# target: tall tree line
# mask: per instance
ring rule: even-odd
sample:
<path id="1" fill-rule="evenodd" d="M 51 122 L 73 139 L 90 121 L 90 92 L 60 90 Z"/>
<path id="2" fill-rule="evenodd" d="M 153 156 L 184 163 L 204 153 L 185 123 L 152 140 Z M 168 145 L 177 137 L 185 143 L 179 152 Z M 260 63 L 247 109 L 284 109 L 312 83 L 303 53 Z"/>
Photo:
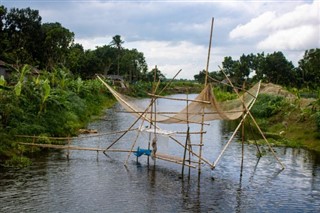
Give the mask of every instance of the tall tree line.
<path id="1" fill-rule="evenodd" d="M 269 54 L 260 53 L 256 54 L 243 55 L 237 60 L 236 60 L 229 56 L 224 58 L 221 68 L 234 83 L 240 86 L 245 81 L 255 81 L 262 80 L 265 82 L 269 82 L 288 87 L 306 88 L 314 90 L 319 89 L 320 85 L 320 51 L 319 47 L 314 49 L 306 50 L 304 56 L 298 63 L 298 67 L 295 67 L 292 62 L 287 60 L 283 53 L 279 51 Z M 221 81 L 225 79 L 224 75 L 221 70 L 208 73 L 210 76 Z M 200 82 L 204 82 L 205 71 L 201 71 L 193 77 Z"/>
<path id="2" fill-rule="evenodd" d="M 18 65 L 28 64 L 38 68 L 50 71 L 56 67 L 64 67 L 70 69 L 72 73 L 79 75 L 85 78 L 90 78 L 96 73 L 112 75 L 120 75 L 131 81 L 144 80 L 147 76 L 147 65 L 143 54 L 136 49 L 127 49 L 122 47 L 123 41 L 120 35 L 114 36 L 110 44 L 98 47 L 94 50 L 84 50 L 82 45 L 74 42 L 75 34 L 57 22 L 53 23 L 42 23 L 42 19 L 38 10 L 34 10 L 30 8 L 20 9 L 16 8 L 8 9 L 0 4 L 0 59 L 9 64 Z"/>

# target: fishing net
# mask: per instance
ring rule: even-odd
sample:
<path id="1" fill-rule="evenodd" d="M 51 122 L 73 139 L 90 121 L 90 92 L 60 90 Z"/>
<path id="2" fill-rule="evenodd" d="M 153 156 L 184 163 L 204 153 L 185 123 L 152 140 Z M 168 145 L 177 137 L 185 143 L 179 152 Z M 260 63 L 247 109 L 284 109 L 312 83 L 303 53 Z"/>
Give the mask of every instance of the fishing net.
<path id="1" fill-rule="evenodd" d="M 182 124 L 189 123 L 201 123 L 205 121 L 218 120 L 235 120 L 241 116 L 246 108 L 248 109 L 257 97 L 260 89 L 260 82 L 255 85 L 250 89 L 244 92 L 239 98 L 222 102 L 218 102 L 214 96 L 211 84 L 208 84 L 195 99 L 191 100 L 187 99 L 180 99 L 187 103 L 185 108 L 177 112 L 156 112 L 152 111 L 152 100 L 148 106 L 142 106 L 139 104 L 139 100 L 119 93 L 99 78 L 124 108 L 135 116 L 150 122 L 163 123 L 167 124 L 174 123 L 178 123 Z"/>

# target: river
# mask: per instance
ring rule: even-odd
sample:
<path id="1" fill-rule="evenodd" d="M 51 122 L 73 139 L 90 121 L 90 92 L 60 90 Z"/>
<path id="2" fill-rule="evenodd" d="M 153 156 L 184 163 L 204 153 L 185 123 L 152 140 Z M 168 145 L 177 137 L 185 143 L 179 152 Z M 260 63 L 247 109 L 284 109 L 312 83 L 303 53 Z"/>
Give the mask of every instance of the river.
<path id="1" fill-rule="evenodd" d="M 256 145 L 244 144 L 244 165 L 241 172 L 241 143 L 234 141 L 230 144 L 214 171 L 207 166 L 203 166 L 199 178 L 197 169 L 190 169 L 190 177 L 186 167 L 184 178 L 181 177 L 181 165 L 159 160 L 154 163 L 151 159 L 149 167 L 146 156 L 140 157 L 137 163 L 135 155 L 129 158 L 128 167 L 124 167 L 124 162 L 127 158 L 128 153 L 111 153 L 106 156 L 101 153 L 86 151 L 71 151 L 69 160 L 67 160 L 66 151 L 52 151 L 32 159 L 33 163 L 30 167 L 22 169 L 3 169 L 0 173 L 0 212 L 129 212 L 318 212 L 320 208 L 320 155 L 302 149 L 280 148 L 275 148 L 276 154 L 286 167 L 284 171 L 270 152 L 258 160 Z M 210 126 L 205 126 L 206 135 L 203 156 L 212 162 L 216 159 L 232 132 L 225 122 L 215 121 L 210 122 Z M 123 130 L 129 127 L 134 120 L 129 114 L 116 112 L 122 109 L 117 104 L 113 108 L 106 110 L 104 118 L 91 123 L 88 128 L 97 129 L 99 133 Z M 86 137 L 82 135 L 71 142 L 75 145 L 90 147 L 105 147 L 116 139 L 118 135 L 106 135 L 98 137 Z M 166 137 L 159 138 L 159 145 L 158 149 L 173 155 L 183 155 L 183 150 Z M 134 131 L 124 136 L 113 148 L 124 148 L 129 149 L 136 136 Z M 145 148 L 148 135 L 141 135 L 135 147 L 139 146 Z M 177 131 L 185 130 L 185 126 L 181 125 L 169 126 Z M 176 135 L 179 140 L 184 141 L 183 137 Z M 175 106 L 164 103 L 157 103 L 161 105 Z M 192 141 L 197 141 L 193 136 Z"/>

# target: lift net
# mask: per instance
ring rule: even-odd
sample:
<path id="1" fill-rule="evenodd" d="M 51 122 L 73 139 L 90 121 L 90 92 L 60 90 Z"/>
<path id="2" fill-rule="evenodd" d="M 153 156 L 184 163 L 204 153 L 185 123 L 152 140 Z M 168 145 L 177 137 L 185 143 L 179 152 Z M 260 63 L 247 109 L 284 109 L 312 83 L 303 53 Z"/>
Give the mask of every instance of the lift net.
<path id="1" fill-rule="evenodd" d="M 203 121 L 220 120 L 234 120 L 238 118 L 243 114 L 244 110 L 250 108 L 250 106 L 254 101 L 257 97 L 260 89 L 260 82 L 256 84 L 250 89 L 244 92 L 239 98 L 222 102 L 218 102 L 214 96 L 211 84 L 208 84 L 195 99 L 191 100 L 184 99 L 189 103 L 185 108 L 178 112 L 156 112 L 152 112 L 151 108 L 152 104 L 146 107 L 138 105 L 139 100 L 127 96 L 119 93 L 113 89 L 113 88 L 103 81 L 104 84 L 114 96 L 118 101 L 127 111 L 140 118 L 150 122 L 164 123 L 168 124 L 173 123 L 178 123 L 182 124 L 189 123 L 202 123 Z"/>

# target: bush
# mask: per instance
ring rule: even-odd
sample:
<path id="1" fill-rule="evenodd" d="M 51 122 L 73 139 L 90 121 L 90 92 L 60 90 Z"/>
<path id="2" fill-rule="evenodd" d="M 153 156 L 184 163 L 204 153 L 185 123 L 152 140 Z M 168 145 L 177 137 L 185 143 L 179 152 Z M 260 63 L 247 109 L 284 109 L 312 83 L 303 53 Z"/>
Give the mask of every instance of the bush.
<path id="1" fill-rule="evenodd" d="M 260 94 L 257 99 L 256 102 L 252 108 L 251 111 L 254 116 L 258 118 L 267 118 L 272 116 L 279 112 L 284 105 L 285 104 L 285 100 L 283 97 L 279 96 L 272 95 L 266 94 Z"/>

